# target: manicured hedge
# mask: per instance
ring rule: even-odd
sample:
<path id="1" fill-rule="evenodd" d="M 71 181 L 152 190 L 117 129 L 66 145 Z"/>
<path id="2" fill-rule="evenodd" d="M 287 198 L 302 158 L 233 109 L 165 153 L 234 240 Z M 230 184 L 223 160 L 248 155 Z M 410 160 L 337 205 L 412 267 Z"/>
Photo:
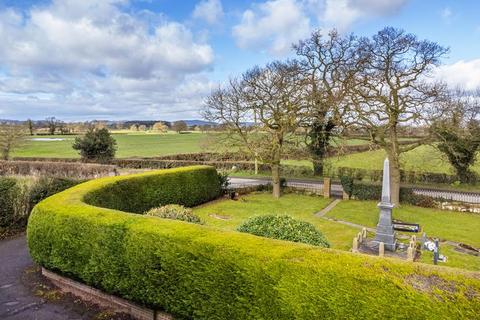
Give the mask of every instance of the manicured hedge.
<path id="1" fill-rule="evenodd" d="M 173 199 L 189 204 L 192 197 L 200 201 L 197 189 L 205 187 L 203 177 L 209 182 L 216 171 L 208 167 L 189 167 L 123 177 L 104 178 L 82 184 L 48 198 L 36 206 L 28 224 L 28 242 L 32 257 L 41 265 L 117 295 L 154 308 L 165 310 L 180 319 L 433 319 L 474 319 L 480 312 L 480 280 L 478 275 L 460 270 L 416 264 L 355 254 L 259 237 L 233 231 L 223 231 L 213 227 L 123 212 L 85 204 L 85 195 L 97 194 L 89 201 L 98 201 L 108 190 L 155 203 L 166 203 L 160 197 L 166 196 L 170 185 L 167 181 L 173 180 Z M 100 201 L 120 207 L 133 208 L 127 199 L 128 205 L 117 205 L 123 199 L 117 196 Z M 177 180 L 189 183 L 180 194 Z M 151 186 L 144 186 L 136 181 L 141 181 Z M 148 190 L 149 196 L 139 194 Z M 141 201 L 131 200 L 139 205 Z"/>

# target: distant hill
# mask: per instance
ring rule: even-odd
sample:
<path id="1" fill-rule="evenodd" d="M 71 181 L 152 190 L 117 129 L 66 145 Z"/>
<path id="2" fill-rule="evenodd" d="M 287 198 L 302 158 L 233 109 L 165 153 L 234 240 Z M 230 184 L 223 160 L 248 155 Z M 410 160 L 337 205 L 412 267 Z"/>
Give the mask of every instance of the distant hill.
<path id="1" fill-rule="evenodd" d="M 214 122 L 212 122 L 201 120 L 181 120 L 183 121 L 189 126 L 195 126 L 210 125 L 215 126 L 218 124 Z M 174 122 L 173 120 L 172 122 Z"/>

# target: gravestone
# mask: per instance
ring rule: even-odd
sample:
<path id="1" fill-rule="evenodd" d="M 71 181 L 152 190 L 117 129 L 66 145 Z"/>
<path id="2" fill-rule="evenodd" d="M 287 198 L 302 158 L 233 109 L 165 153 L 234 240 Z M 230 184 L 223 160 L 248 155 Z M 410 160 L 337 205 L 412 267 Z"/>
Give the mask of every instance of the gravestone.
<path id="1" fill-rule="evenodd" d="M 382 191 L 382 195 L 381 202 L 377 205 L 380 209 L 379 221 L 377 225 L 375 238 L 373 242 L 379 244 L 383 241 L 385 249 L 391 251 L 395 251 L 396 247 L 396 242 L 394 228 L 392 221 L 392 210 L 394 206 L 391 202 L 390 181 L 390 177 L 389 162 L 388 158 L 384 160 L 383 176 Z"/>

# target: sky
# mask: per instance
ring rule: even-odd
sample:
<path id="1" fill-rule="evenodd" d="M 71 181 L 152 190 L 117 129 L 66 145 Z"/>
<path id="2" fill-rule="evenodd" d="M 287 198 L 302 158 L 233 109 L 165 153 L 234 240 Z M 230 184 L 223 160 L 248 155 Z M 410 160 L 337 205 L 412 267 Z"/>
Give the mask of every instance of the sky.
<path id="1" fill-rule="evenodd" d="M 419 38 L 434 41 L 451 49 L 435 73 L 436 77 L 450 85 L 473 89 L 480 85 L 480 0 L 275 0 L 263 1 L 203 0 L 197 1 L 181 0 L 0 0 L 0 119 L 38 120 L 53 116 L 66 121 L 85 120 L 161 120 L 198 119 L 205 97 L 230 77 L 238 75 L 256 65 L 262 65 L 276 59 L 285 59 L 293 56 L 291 44 L 308 37 L 314 29 L 328 30 L 334 28 L 345 34 L 352 32 L 361 36 L 370 36 L 386 26 L 392 26 L 416 34 Z"/>

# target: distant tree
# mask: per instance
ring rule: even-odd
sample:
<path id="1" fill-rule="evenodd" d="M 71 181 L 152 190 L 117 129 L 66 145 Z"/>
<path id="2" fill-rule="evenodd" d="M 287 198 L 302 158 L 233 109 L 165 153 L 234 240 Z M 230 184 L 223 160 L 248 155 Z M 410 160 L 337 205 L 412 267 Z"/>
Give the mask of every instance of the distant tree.
<path id="1" fill-rule="evenodd" d="M 47 123 L 48 130 L 50 135 L 54 135 L 60 122 L 59 120 L 54 117 L 49 117 L 45 119 L 46 125 Z"/>
<path id="2" fill-rule="evenodd" d="M 73 145 L 73 149 L 78 150 L 83 160 L 88 161 L 93 161 L 103 163 L 107 163 L 114 158 L 117 147 L 115 146 L 117 145 L 115 139 L 110 135 L 109 131 L 105 128 L 101 129 L 89 128 L 87 132 L 84 136 L 76 138 Z"/>
<path id="3" fill-rule="evenodd" d="M 153 125 L 152 129 L 155 131 L 161 132 L 163 133 L 167 132 L 168 128 L 163 122 L 157 122 Z"/>
<path id="4" fill-rule="evenodd" d="M 94 121 L 93 124 L 96 129 L 100 129 L 107 128 L 107 122 L 103 121 Z"/>
<path id="5" fill-rule="evenodd" d="M 119 130 L 123 130 L 125 126 L 123 122 L 118 122 L 116 123 L 115 124 L 115 129 Z"/>
<path id="6" fill-rule="evenodd" d="M 58 121 L 57 128 L 58 131 L 62 134 L 67 134 L 69 131 L 69 129 L 66 123 L 62 121 Z"/>
<path id="7" fill-rule="evenodd" d="M 426 125 L 441 114 L 439 108 L 444 90 L 443 86 L 426 81 L 434 67 L 440 63 L 440 59 L 449 51 L 445 48 L 429 40 L 419 40 L 414 34 L 408 34 L 402 30 L 386 27 L 371 38 L 362 38 L 356 50 L 361 54 L 362 68 L 355 78 L 356 82 L 351 96 L 353 109 L 349 116 L 353 124 L 368 134 L 372 143 L 384 149 L 390 161 L 391 195 L 393 204 L 399 204 L 400 180 L 400 155 L 415 148 L 421 144 L 429 141 L 427 138 L 410 145 L 399 145 L 399 126 L 405 124 Z"/>
<path id="8" fill-rule="evenodd" d="M 178 133 L 181 133 L 183 131 L 187 131 L 188 129 L 188 127 L 185 121 L 175 121 L 172 125 L 172 130 L 173 130 Z"/>
<path id="9" fill-rule="evenodd" d="M 208 98 L 204 115 L 205 119 L 218 123 L 224 131 L 220 138 L 223 144 L 235 148 L 264 163 L 270 165 L 272 174 L 273 196 L 277 198 L 281 196 L 280 183 L 280 162 L 283 156 L 295 146 L 290 145 L 297 139 L 292 138 L 307 116 L 305 90 L 302 90 L 304 82 L 297 63 L 292 62 L 273 62 L 262 68 L 256 67 L 248 71 L 239 79 L 231 79 L 227 87 L 215 90 Z M 251 125 L 252 119 L 256 119 L 255 125 Z"/>
<path id="10" fill-rule="evenodd" d="M 139 126 L 136 124 L 134 124 L 130 126 L 130 131 L 137 131 L 139 130 Z"/>
<path id="11" fill-rule="evenodd" d="M 24 138 L 25 134 L 25 130 L 24 126 L 11 124 L 2 123 L 4 124 L 0 124 L 0 151 L 1 159 L 8 160 L 11 152 L 20 145 Z"/>
<path id="12" fill-rule="evenodd" d="M 473 96 L 466 93 L 462 93 L 459 95 L 457 94 L 449 99 L 447 107 L 448 112 L 448 116 L 442 118 L 434 123 L 432 130 L 438 142 L 435 146 L 445 155 L 455 171 L 457 176 L 462 183 L 476 182 L 476 174 L 470 170 L 476 159 L 477 153 L 480 147 L 480 122 L 477 118 L 480 112 L 480 96 Z"/>
<path id="13" fill-rule="evenodd" d="M 145 125 L 139 125 L 138 127 L 138 131 L 143 131 L 141 132 L 147 131 L 147 126 Z"/>
<path id="14" fill-rule="evenodd" d="M 30 119 L 29 118 L 26 122 L 26 125 L 28 129 L 30 136 L 33 136 L 34 134 L 34 125 L 32 120 Z"/>

